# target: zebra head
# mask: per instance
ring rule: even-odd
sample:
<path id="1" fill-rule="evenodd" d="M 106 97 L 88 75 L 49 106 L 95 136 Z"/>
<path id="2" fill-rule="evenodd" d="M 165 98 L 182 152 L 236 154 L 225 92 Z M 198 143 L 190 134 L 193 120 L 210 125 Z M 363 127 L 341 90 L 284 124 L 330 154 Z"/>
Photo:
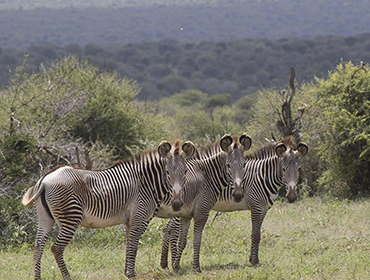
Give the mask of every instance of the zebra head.
<path id="1" fill-rule="evenodd" d="M 185 160 L 187 158 L 193 156 L 196 150 L 195 145 L 190 141 L 184 142 L 180 150 L 180 141 L 176 140 L 173 145 L 166 141 L 162 141 L 158 148 L 158 152 L 162 158 L 167 159 L 165 170 L 165 176 L 166 184 L 172 187 L 172 203 L 171 201 L 172 208 L 175 212 L 180 211 L 183 204 L 181 197 L 181 189 L 184 183 L 185 177 L 187 170 L 187 166 Z"/>
<path id="2" fill-rule="evenodd" d="M 244 152 L 248 150 L 251 146 L 252 142 L 250 137 L 243 133 L 240 137 L 227 135 L 223 136 L 220 141 L 220 145 L 222 150 L 227 153 L 226 162 L 226 173 L 230 184 L 233 190 L 232 195 L 235 202 L 240 202 L 244 196 L 244 185 L 242 182 L 246 160 L 244 156 Z M 240 145 L 238 145 L 238 137 L 239 141 Z"/>
<path id="3" fill-rule="evenodd" d="M 301 144 L 300 142 L 295 150 L 291 145 L 287 147 L 287 145 L 283 143 L 279 143 L 276 147 L 276 152 L 277 156 L 281 158 L 281 168 L 282 172 L 283 180 L 286 185 L 286 197 L 290 203 L 294 202 L 297 198 L 297 186 L 299 177 L 299 173 L 301 166 L 300 161 L 300 157 L 305 156 L 308 151 L 308 146 L 302 142 Z"/>

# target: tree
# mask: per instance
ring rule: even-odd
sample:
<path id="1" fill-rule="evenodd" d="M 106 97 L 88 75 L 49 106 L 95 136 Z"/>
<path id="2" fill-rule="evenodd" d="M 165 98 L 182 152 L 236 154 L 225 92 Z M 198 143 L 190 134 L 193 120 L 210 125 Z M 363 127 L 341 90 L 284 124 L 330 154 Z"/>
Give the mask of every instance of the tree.
<path id="1" fill-rule="evenodd" d="M 370 193 L 370 76 L 369 67 L 364 64 L 355 67 L 351 62 L 345 63 L 343 62 L 337 66 L 335 71 L 330 72 L 327 79 L 321 78 L 316 80 L 317 85 L 315 89 L 317 98 L 317 105 L 320 109 L 321 113 L 317 120 L 321 135 L 318 148 L 318 154 L 327 167 L 320 178 L 320 182 L 325 189 L 344 194 L 361 195 Z"/>

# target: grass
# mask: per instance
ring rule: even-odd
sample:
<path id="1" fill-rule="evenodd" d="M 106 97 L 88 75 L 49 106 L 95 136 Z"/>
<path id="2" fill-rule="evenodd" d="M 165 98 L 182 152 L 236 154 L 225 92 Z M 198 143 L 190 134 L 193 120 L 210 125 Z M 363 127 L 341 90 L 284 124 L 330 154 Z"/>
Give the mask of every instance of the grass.
<path id="1" fill-rule="evenodd" d="M 237 212 L 220 215 L 212 225 L 213 211 L 204 232 L 201 253 L 202 274 L 197 274 L 192 271 L 192 235 L 190 231 L 188 245 L 183 254 L 180 273 L 176 275 L 171 269 L 165 270 L 160 268 L 161 231 L 167 220 L 154 219 L 142 239 L 138 252 L 136 265 L 137 279 L 338 279 L 370 279 L 370 201 L 365 200 L 355 202 L 316 198 L 306 198 L 293 204 L 289 204 L 278 201 L 268 213 L 264 222 L 260 247 L 260 265 L 253 267 L 247 262 L 250 246 L 250 212 Z M 80 229 L 75 238 L 67 248 L 65 255 L 66 262 L 73 279 L 124 279 L 124 232 L 122 226 L 98 230 Z M 32 279 L 32 251 L 30 245 L 26 245 L 14 251 L 0 251 L 0 269 L 1 279 Z M 61 279 L 60 273 L 50 251 L 51 242 L 48 242 L 42 261 L 42 279 Z"/>

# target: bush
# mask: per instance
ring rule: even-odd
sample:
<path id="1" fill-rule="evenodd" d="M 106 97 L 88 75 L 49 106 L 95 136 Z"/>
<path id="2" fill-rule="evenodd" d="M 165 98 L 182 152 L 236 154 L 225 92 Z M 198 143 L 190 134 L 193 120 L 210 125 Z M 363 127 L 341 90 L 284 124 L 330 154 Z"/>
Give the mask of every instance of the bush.
<path id="1" fill-rule="evenodd" d="M 318 154 L 327 167 L 320 179 L 320 183 L 325 186 L 325 189 L 332 190 L 341 193 L 348 191 L 350 195 L 357 195 L 370 194 L 370 84 L 370 73 L 367 66 L 358 67 L 349 62 L 339 64 L 334 72 L 330 72 L 327 79 L 316 79 L 317 86 L 316 87 L 317 105 L 321 112 L 317 120 L 320 125 L 319 127 L 322 133 L 318 148 Z"/>
<path id="2" fill-rule="evenodd" d="M 58 59 L 48 66 L 41 65 L 35 74 L 28 75 L 26 71 L 26 59 L 23 65 L 19 66 L 12 75 L 10 85 L 0 95 L 0 218 L 1 246 L 9 247 L 33 239 L 36 230 L 32 210 L 24 208 L 21 204 L 21 198 L 26 188 L 30 187 L 44 174 L 56 165 L 70 165 L 98 169 L 105 168 L 119 157 L 125 157 L 148 148 L 154 148 L 164 139 L 169 137 L 169 120 L 145 105 L 134 100 L 139 90 L 135 82 L 127 79 L 122 79 L 114 72 L 100 72 L 97 67 L 90 65 L 89 61 L 81 61 L 72 56 Z"/>

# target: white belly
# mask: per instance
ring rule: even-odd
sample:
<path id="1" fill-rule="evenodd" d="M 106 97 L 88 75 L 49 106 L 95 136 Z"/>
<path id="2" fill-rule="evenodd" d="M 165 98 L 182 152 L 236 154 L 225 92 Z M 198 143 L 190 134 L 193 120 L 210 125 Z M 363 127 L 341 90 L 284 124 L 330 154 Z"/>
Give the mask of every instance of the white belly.
<path id="1" fill-rule="evenodd" d="M 87 214 L 85 214 L 83 219 L 81 223 L 82 226 L 90 228 L 101 228 L 122 224 L 125 222 L 125 217 L 124 213 L 108 219 L 102 219 L 98 217 Z"/>
<path id="2" fill-rule="evenodd" d="M 162 218 L 181 217 L 188 217 L 188 218 L 192 217 L 193 209 L 193 204 L 187 205 L 183 205 L 180 211 L 177 212 L 173 211 L 171 206 L 169 205 L 167 205 L 161 204 L 159 209 L 157 213 L 156 212 L 156 217 Z"/>
<path id="3" fill-rule="evenodd" d="M 233 201 L 217 201 L 215 205 L 213 206 L 211 210 L 219 212 L 228 212 L 235 211 L 250 210 L 250 208 L 248 204 L 247 204 L 245 200 L 243 200 L 239 203 L 237 203 Z"/>

